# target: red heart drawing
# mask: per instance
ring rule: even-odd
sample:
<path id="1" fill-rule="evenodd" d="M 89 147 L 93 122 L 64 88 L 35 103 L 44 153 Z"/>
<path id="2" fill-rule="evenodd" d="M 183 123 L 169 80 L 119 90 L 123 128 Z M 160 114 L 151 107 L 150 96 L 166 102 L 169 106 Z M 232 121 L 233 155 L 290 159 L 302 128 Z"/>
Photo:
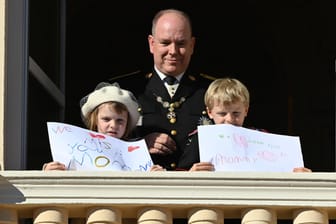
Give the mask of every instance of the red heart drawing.
<path id="1" fill-rule="evenodd" d="M 128 148 L 128 152 L 131 152 L 135 150 L 141 148 L 138 146 L 129 146 Z"/>
<path id="2" fill-rule="evenodd" d="M 106 139 L 105 138 L 105 136 L 103 135 L 91 133 L 89 133 L 92 138 Z"/>

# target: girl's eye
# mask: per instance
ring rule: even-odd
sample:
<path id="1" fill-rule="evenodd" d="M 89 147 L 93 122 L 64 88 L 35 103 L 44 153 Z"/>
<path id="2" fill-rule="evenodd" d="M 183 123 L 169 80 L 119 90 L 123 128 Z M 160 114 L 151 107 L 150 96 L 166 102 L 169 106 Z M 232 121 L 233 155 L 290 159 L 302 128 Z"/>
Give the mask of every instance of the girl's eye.
<path id="1" fill-rule="evenodd" d="M 121 119 L 118 119 L 117 122 L 118 124 L 122 124 L 126 123 L 125 120 Z"/>

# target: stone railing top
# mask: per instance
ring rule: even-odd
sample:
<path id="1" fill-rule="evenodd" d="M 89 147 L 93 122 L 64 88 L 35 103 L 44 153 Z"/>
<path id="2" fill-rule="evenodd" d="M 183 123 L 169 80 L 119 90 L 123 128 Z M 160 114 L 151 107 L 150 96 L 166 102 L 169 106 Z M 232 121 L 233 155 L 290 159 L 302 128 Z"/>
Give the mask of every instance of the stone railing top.
<path id="1" fill-rule="evenodd" d="M 130 210 L 138 206 L 168 206 L 176 209 L 201 206 L 218 207 L 270 207 L 280 209 L 287 208 L 313 207 L 336 211 L 336 173 L 276 173 L 232 172 L 141 172 L 83 171 L 0 171 L 0 206 L 26 206 L 57 205 L 78 206 L 94 204 L 123 206 Z"/>

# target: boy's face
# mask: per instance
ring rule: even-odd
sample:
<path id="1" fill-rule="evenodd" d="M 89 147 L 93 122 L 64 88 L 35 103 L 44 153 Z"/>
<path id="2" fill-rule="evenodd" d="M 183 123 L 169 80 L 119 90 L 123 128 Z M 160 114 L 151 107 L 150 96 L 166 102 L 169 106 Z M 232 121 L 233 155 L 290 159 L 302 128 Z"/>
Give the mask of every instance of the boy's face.
<path id="1" fill-rule="evenodd" d="M 248 112 L 248 107 L 244 105 L 241 101 L 237 102 L 223 105 L 224 104 L 218 104 L 218 102 L 215 102 L 214 107 L 211 109 L 207 108 L 207 112 L 209 116 L 215 123 L 216 124 L 231 124 L 237 126 L 243 126 L 243 124 Z"/>

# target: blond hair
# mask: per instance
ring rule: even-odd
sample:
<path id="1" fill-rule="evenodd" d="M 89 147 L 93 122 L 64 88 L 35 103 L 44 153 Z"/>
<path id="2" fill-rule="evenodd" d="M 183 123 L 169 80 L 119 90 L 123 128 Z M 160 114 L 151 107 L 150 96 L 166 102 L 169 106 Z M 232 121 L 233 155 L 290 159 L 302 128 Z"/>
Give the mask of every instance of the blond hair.
<path id="1" fill-rule="evenodd" d="M 204 101 L 207 108 L 211 109 L 213 108 L 215 104 L 219 104 L 224 105 L 230 104 L 238 102 L 242 102 L 246 107 L 249 107 L 250 99 L 249 92 L 245 85 L 243 83 L 236 79 L 232 78 L 221 78 L 214 80 L 209 86 L 205 94 Z"/>

